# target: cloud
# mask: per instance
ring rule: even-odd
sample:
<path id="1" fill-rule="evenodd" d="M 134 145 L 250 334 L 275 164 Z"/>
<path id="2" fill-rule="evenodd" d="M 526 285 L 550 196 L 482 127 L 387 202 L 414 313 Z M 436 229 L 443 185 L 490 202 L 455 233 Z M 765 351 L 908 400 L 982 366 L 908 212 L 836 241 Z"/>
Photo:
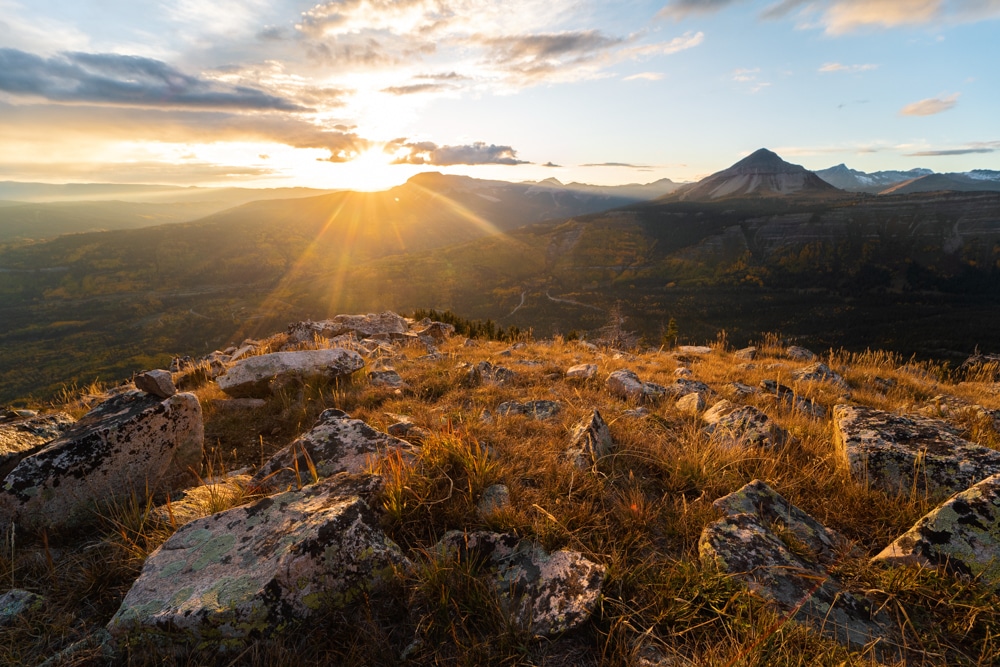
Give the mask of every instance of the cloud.
<path id="1" fill-rule="evenodd" d="M 749 89 L 750 93 L 754 94 L 762 90 L 767 87 L 771 86 L 771 82 L 761 81 L 758 76 L 761 68 L 743 68 L 737 69 L 732 72 L 732 80 L 738 83 L 746 85 Z"/>
<path id="2" fill-rule="evenodd" d="M 854 73 L 873 70 L 879 66 L 875 64 L 844 65 L 839 63 L 826 63 L 820 67 L 818 71 L 822 73 L 841 72 Z"/>
<path id="3" fill-rule="evenodd" d="M 48 181 L 55 175 L 62 179 L 91 182 L 124 183 L 152 183 L 194 185 L 210 181 L 251 181 L 263 177 L 279 175 L 276 171 L 263 167 L 227 165 L 205 162 L 186 162 L 182 164 L 155 161 L 96 163 L 88 161 L 84 162 L 24 163 L 0 163 L 0 178 L 20 180 L 37 180 Z"/>
<path id="4" fill-rule="evenodd" d="M 742 2 L 744 0 L 670 0 L 660 11 L 658 15 L 664 17 L 680 20 L 686 18 L 691 15 L 713 13 L 729 6 Z"/>
<path id="5" fill-rule="evenodd" d="M 307 110 L 287 99 L 245 86 L 236 86 L 187 75 L 161 61 L 142 57 L 113 54 L 65 53 L 46 58 L 15 49 L 0 48 L 0 90 L 17 95 L 42 98 L 57 102 L 82 102 L 134 106 L 186 108 L 300 111 Z"/>
<path id="6" fill-rule="evenodd" d="M 635 169 L 646 170 L 656 168 L 651 165 L 639 165 L 621 162 L 605 162 L 603 163 L 589 163 L 578 165 L 582 167 L 618 167 Z"/>
<path id="7" fill-rule="evenodd" d="M 917 151 L 903 154 L 908 157 L 928 157 L 953 156 L 975 154 L 986 154 L 1000 152 L 1000 141 L 992 141 L 990 142 L 975 142 L 968 144 L 964 147 L 948 149 L 933 149 Z"/>
<path id="8" fill-rule="evenodd" d="M 904 116 L 926 116 L 938 114 L 951 109 L 956 106 L 960 94 L 956 93 L 945 97 L 931 98 L 925 99 L 906 105 L 899 111 L 899 115 Z"/>
<path id="9" fill-rule="evenodd" d="M 551 161 L 550 161 L 540 166 L 551 168 L 561 168 L 562 166 L 563 165 L 556 164 Z"/>
<path id="10" fill-rule="evenodd" d="M 638 80 L 657 81 L 662 80 L 664 76 L 662 73 L 656 72 L 643 72 L 624 77 L 623 81 L 634 81 Z"/>
<path id="11" fill-rule="evenodd" d="M 432 142 L 409 142 L 403 138 L 387 142 L 384 151 L 395 155 L 392 164 L 408 164 L 445 166 L 462 164 L 467 165 L 479 165 L 488 164 L 511 165 L 528 164 L 530 163 L 516 158 L 516 152 L 511 146 L 501 146 L 479 142 L 466 145 L 450 146 L 440 146 Z"/>
<path id="12" fill-rule="evenodd" d="M 381 89 L 381 92 L 399 96 L 406 95 L 451 91 L 455 90 L 456 86 L 438 83 L 422 83 L 399 86 L 393 86 Z"/>

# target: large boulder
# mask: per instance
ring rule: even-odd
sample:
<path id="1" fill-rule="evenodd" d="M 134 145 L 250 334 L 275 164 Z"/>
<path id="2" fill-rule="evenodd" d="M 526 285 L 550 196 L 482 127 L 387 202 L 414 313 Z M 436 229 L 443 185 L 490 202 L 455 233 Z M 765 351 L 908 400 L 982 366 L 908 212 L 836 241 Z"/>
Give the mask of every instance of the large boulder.
<path id="1" fill-rule="evenodd" d="M 51 414 L 22 417 L 16 415 L 0 424 L 0 479 L 6 476 L 21 459 L 39 449 L 47 443 L 63 435 L 76 421 L 68 415 L 60 412 Z"/>
<path id="2" fill-rule="evenodd" d="M 329 339 L 345 335 L 352 335 L 358 340 L 372 337 L 383 338 L 404 338 L 410 327 L 406 319 L 393 312 L 387 312 L 358 315 L 342 314 L 328 320 L 300 322 L 289 326 L 288 333 L 291 342 L 311 342 L 316 336 Z"/>
<path id="3" fill-rule="evenodd" d="M 834 430 L 838 451 L 846 460 L 855 479 L 892 493 L 909 493 L 913 490 L 943 497 L 962 490 L 1000 471 L 1000 452 L 962 439 L 951 426 L 941 421 L 922 417 L 904 416 L 860 406 L 838 405 L 834 407 Z"/>
<path id="4" fill-rule="evenodd" d="M 706 527 L 699 540 L 699 552 L 704 563 L 715 567 L 745 582 L 751 591 L 767 600 L 781 612 L 798 621 L 809 625 L 825 635 L 849 647 L 860 648 L 873 642 L 890 638 L 887 615 L 862 596 L 845 591 L 842 585 L 828 570 L 842 538 L 824 527 L 760 481 L 755 481 L 736 492 L 715 502 L 715 506 L 727 515 Z"/>
<path id="5" fill-rule="evenodd" d="M 580 626 L 587 621 L 599 601 L 606 571 L 604 566 L 590 561 L 578 552 L 562 550 L 549 554 L 540 546 L 511 534 L 500 534 L 483 531 L 470 532 L 450 531 L 444 535 L 437 548 L 442 555 L 486 563 L 494 572 L 492 583 L 506 611 L 517 625 L 541 637 L 559 634 Z"/>
<path id="6" fill-rule="evenodd" d="M 280 631 L 292 621 L 309 618 L 325 605 L 343 606 L 365 595 L 393 577 L 395 566 L 408 563 L 398 548 L 380 529 L 378 517 L 364 499 L 378 488 L 379 478 L 342 475 L 297 491 L 292 491 L 187 523 L 146 559 L 141 573 L 107 627 L 116 639 L 163 636 L 216 649 Z"/>
<path id="7" fill-rule="evenodd" d="M 195 481 L 202 462 L 204 435 L 201 407 L 196 396 L 189 393 L 177 394 L 165 400 L 137 391 L 130 391 L 115 396 L 96 407 L 59 438 L 22 460 L 5 478 L 0 493 L 0 524 L 5 519 L 32 529 L 56 529 L 78 525 L 92 520 L 101 504 L 134 492 L 142 496 L 148 493 L 156 494 L 186 486 Z"/>
<path id="8" fill-rule="evenodd" d="M 247 358 L 237 362 L 223 375 L 217 379 L 219 387 L 227 394 L 233 397 L 265 397 L 271 394 L 274 387 L 293 381 L 300 381 L 309 378 L 320 378 L 328 380 L 349 375 L 365 366 L 363 358 L 355 351 L 338 348 L 328 349 L 277 352 Z"/>
<path id="9" fill-rule="evenodd" d="M 711 436 L 713 441 L 729 448 L 752 446 L 772 448 L 784 445 L 789 439 L 789 434 L 775 423 L 764 413 L 755 407 L 747 405 L 738 406 L 723 398 L 701 416 L 707 424 L 706 430 Z"/>
<path id="10" fill-rule="evenodd" d="M 570 437 L 570 444 L 565 454 L 577 467 L 583 469 L 590 468 L 596 460 L 608 455 L 614 450 L 615 444 L 607 424 L 596 409 L 586 418 L 575 426 Z"/>
<path id="11" fill-rule="evenodd" d="M 323 412 L 310 430 L 276 453 L 262 465 L 253 478 L 254 483 L 281 489 L 313 483 L 310 461 L 320 479 L 340 473 L 362 473 L 370 462 L 392 453 L 398 453 L 408 459 L 412 459 L 414 447 L 410 443 L 374 429 L 361 420 L 353 419 L 341 410 L 330 409 Z"/>
<path id="12" fill-rule="evenodd" d="M 922 518 L 907 532 L 883 550 L 874 560 L 893 564 L 916 563 L 928 566 L 944 565 L 954 571 L 975 577 L 995 587 L 1000 586 L 1000 475 L 994 475 L 953 496 L 944 503 Z"/>

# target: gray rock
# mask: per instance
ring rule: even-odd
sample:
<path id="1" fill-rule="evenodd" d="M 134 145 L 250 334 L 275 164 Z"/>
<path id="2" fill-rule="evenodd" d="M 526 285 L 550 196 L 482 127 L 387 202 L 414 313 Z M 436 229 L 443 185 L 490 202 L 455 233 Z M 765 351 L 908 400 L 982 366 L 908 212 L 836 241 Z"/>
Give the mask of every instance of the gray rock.
<path id="1" fill-rule="evenodd" d="M 737 447 L 756 446 L 770 448 L 781 446 L 788 441 L 789 435 L 766 416 L 767 415 L 752 406 L 737 406 L 724 399 L 717 403 L 701 417 L 708 425 L 705 430 L 711 435 L 713 440 L 729 448 Z"/>
<path id="2" fill-rule="evenodd" d="M 592 378 L 596 375 L 598 368 L 596 364 L 580 364 L 569 368 L 566 372 L 566 378 L 573 380 L 588 380 Z"/>
<path id="3" fill-rule="evenodd" d="M 620 398 L 643 402 L 649 402 L 657 400 L 667 393 L 667 389 L 661 385 L 650 382 L 642 382 L 633 371 L 626 369 L 620 369 L 611 373 L 606 380 L 606 386 L 611 394 Z"/>
<path id="4" fill-rule="evenodd" d="M 219 387 L 227 394 L 235 398 L 254 397 L 265 397 L 271 394 L 274 386 L 293 381 L 302 381 L 308 378 L 321 378 L 330 380 L 351 374 L 364 366 L 364 359 L 355 351 L 336 348 L 272 353 L 251 357 L 237 362 L 217 380 Z"/>
<path id="5" fill-rule="evenodd" d="M 838 405 L 834 409 L 834 435 L 839 454 L 845 458 L 854 478 L 860 482 L 872 485 L 889 493 L 906 494 L 916 491 L 942 497 L 961 491 L 993 474 L 1000 473 L 1000 452 L 960 438 L 952 427 L 941 421 L 920 417 L 908 417 L 860 406 Z"/>
<path id="6" fill-rule="evenodd" d="M 425 337 L 429 337 L 439 342 L 441 342 L 452 336 L 455 332 L 455 327 L 450 324 L 439 322 L 431 322 L 423 328 L 415 332 L 418 336 Z"/>
<path id="7" fill-rule="evenodd" d="M 61 412 L 25 418 L 13 413 L 11 419 L 0 424 L 0 480 L 7 475 L 21 459 L 39 450 L 47 443 L 59 437 L 71 428 L 75 420 L 67 414 Z"/>
<path id="8" fill-rule="evenodd" d="M 906 533 L 897 539 L 872 560 L 894 564 L 918 563 L 927 566 L 945 565 L 952 571 L 977 578 L 994 587 L 1000 587 L 1000 474 L 989 477 L 954 496 L 922 518 Z"/>
<path id="9" fill-rule="evenodd" d="M 649 416 L 650 413 L 648 409 L 644 407 L 637 407 L 639 408 L 625 410 L 622 414 L 629 417 L 636 418 L 643 418 Z"/>
<path id="10" fill-rule="evenodd" d="M 377 431 L 361 420 L 351 419 L 345 412 L 335 409 L 330 409 L 323 412 L 310 430 L 276 453 L 262 465 L 253 478 L 254 483 L 280 489 L 313 483 L 309 466 L 310 460 L 319 478 L 323 479 L 339 473 L 362 473 L 370 461 L 396 452 L 410 461 L 414 455 L 411 443 Z"/>
<path id="11" fill-rule="evenodd" d="M 139 374 L 135 376 L 134 381 L 136 388 L 147 393 L 160 398 L 168 398 L 178 392 L 174 385 L 172 377 L 170 372 L 165 370 L 151 370 Z"/>
<path id="12" fill-rule="evenodd" d="M 590 416 L 575 426 L 570 437 L 570 444 L 565 455 L 580 469 L 589 469 L 595 461 L 608 455 L 614 450 L 615 444 L 608 427 L 599 412 L 595 409 Z"/>
<path id="13" fill-rule="evenodd" d="M 386 386 L 392 388 L 399 388 L 403 387 L 405 383 L 399 374 L 393 369 L 377 370 L 369 373 L 369 380 L 373 386 Z"/>
<path id="14" fill-rule="evenodd" d="M 543 400 L 537 400 L 524 403 L 514 401 L 510 401 L 502 403 L 496 408 L 496 413 L 503 416 L 516 415 L 523 415 L 531 417 L 538 420 L 543 420 L 551 418 L 560 412 L 562 408 L 561 404 L 555 401 Z"/>
<path id="15" fill-rule="evenodd" d="M 381 530 L 378 517 L 365 500 L 379 487 L 379 480 L 370 476 L 340 475 L 324 482 L 186 523 L 146 560 L 141 573 L 107 627 L 115 639 L 140 636 L 185 641 L 207 648 L 222 648 L 280 631 L 290 622 L 308 618 L 327 605 L 342 606 L 356 600 L 393 578 L 394 567 L 408 564 L 398 548 Z"/>
<path id="16" fill-rule="evenodd" d="M 865 598 L 845 591 L 839 581 L 828 571 L 824 561 L 828 561 L 826 531 L 819 523 L 759 482 L 753 482 L 754 489 L 737 491 L 736 498 L 726 497 L 718 501 L 725 512 L 737 512 L 748 508 L 750 512 L 730 514 L 705 528 L 699 540 L 699 553 L 705 565 L 713 565 L 745 582 L 750 590 L 766 599 L 780 611 L 849 647 L 859 648 L 877 640 L 889 640 L 888 617 Z M 776 534 L 772 529 L 776 519 L 788 528 L 787 534 Z M 818 553 L 810 549 L 815 544 L 821 548 Z M 799 539 L 802 533 L 810 540 Z"/>
<path id="17" fill-rule="evenodd" d="M 816 355 L 811 351 L 803 347 L 797 346 L 790 346 L 785 351 L 786 357 L 796 361 L 813 361 L 816 359 Z"/>
<path id="18" fill-rule="evenodd" d="M 677 410 L 683 414 L 696 415 L 704 409 L 706 404 L 702 395 L 697 393 L 690 393 L 678 399 L 676 406 Z"/>
<path id="19" fill-rule="evenodd" d="M 131 391 L 115 396 L 96 407 L 59 438 L 22 460 L 6 477 L 0 490 L 0 520 L 13 521 L 27 528 L 57 530 L 94 520 L 94 511 L 100 504 L 135 492 L 142 498 L 147 492 L 156 494 L 183 487 L 194 482 L 202 461 L 204 436 L 201 407 L 195 394 L 181 393 L 164 400 L 137 391 Z"/>
<path id="20" fill-rule="evenodd" d="M 479 531 L 467 533 L 450 530 L 436 546 L 439 552 L 455 558 L 487 563 L 495 572 L 492 582 L 506 613 L 522 628 L 540 637 L 559 634 L 580 626 L 588 620 L 599 600 L 606 572 L 606 567 L 588 560 L 578 552 L 562 550 L 549 554 L 538 545 L 520 539 L 515 535 Z"/>
<path id="21" fill-rule="evenodd" d="M 680 367 L 674 370 L 674 375 L 679 378 L 688 378 L 693 376 L 693 372 L 689 368 L 685 367 Z"/>
<path id="22" fill-rule="evenodd" d="M 664 393 L 672 396 L 679 397 L 685 396 L 692 393 L 696 393 L 705 398 L 709 396 L 713 393 L 710 387 L 702 382 L 679 377 L 674 383 L 664 388 Z"/>
<path id="23" fill-rule="evenodd" d="M 501 484 L 495 484 L 486 488 L 483 492 L 477 504 L 477 509 L 480 514 L 489 514 L 495 511 L 505 509 L 510 506 L 510 498 L 508 486 Z"/>
<path id="24" fill-rule="evenodd" d="M 680 345 L 677 349 L 681 354 L 687 354 L 704 355 L 712 353 L 712 348 L 707 346 Z"/>
<path id="25" fill-rule="evenodd" d="M 401 339 L 409 332 L 409 326 L 407 320 L 395 313 L 386 310 L 386 312 L 361 315 L 339 315 L 334 318 L 315 322 L 311 321 L 299 322 L 288 327 L 289 338 L 296 342 L 311 342 L 316 337 L 331 339 L 336 337 L 350 334 L 359 339 L 374 337 L 396 338 Z"/>
<path id="26" fill-rule="evenodd" d="M 832 383 L 842 388 L 848 388 L 848 385 L 842 376 L 835 372 L 826 365 L 820 362 L 816 362 L 804 368 L 796 370 L 792 372 L 792 377 L 797 380 L 804 381 L 823 381 Z"/>
<path id="27" fill-rule="evenodd" d="M 742 383 L 734 381 L 726 384 L 722 388 L 724 393 L 738 399 L 742 399 L 757 393 L 757 389 Z"/>
<path id="28" fill-rule="evenodd" d="M 503 385 L 508 384 L 516 378 L 516 373 L 508 368 L 501 366 L 496 366 L 487 361 L 481 361 L 471 368 L 468 372 L 466 378 L 466 384 L 473 386 L 477 386 L 484 383 L 489 384 Z"/>
<path id="29" fill-rule="evenodd" d="M 748 361 L 752 361 L 757 358 L 758 352 L 757 347 L 750 346 L 734 352 L 734 357 L 741 360 Z"/>
<path id="30" fill-rule="evenodd" d="M 12 589 L 0 596 L 0 627 L 5 627 L 13 624 L 21 616 L 27 613 L 41 608 L 44 603 L 44 598 L 32 592 L 20 589 Z"/>

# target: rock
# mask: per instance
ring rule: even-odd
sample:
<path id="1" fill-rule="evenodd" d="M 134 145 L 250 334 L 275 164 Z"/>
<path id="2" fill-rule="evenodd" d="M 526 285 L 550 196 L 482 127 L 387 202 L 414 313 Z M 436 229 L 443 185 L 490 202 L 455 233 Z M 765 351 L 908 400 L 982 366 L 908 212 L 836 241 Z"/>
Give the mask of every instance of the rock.
<path id="1" fill-rule="evenodd" d="M 861 483 L 870 484 L 889 493 L 906 494 L 916 491 L 943 497 L 962 490 L 1000 471 L 1000 452 L 961 439 L 952 427 L 941 421 L 919 417 L 906 417 L 861 406 L 837 405 L 833 414 L 835 442 L 840 455 L 845 457 L 854 478 Z"/>
<path id="2" fill-rule="evenodd" d="M 566 378 L 573 380 L 588 380 L 592 378 L 596 375 L 598 368 L 596 364 L 580 364 L 569 368 L 566 372 Z"/>
<path id="3" fill-rule="evenodd" d="M 674 383 L 664 388 L 664 393 L 672 396 L 679 397 L 685 396 L 692 393 L 696 393 L 705 398 L 713 393 L 710 387 L 702 382 L 691 380 L 684 378 L 678 378 Z"/>
<path id="4" fill-rule="evenodd" d="M 561 411 L 562 405 L 555 401 L 543 400 L 537 400 L 524 403 L 520 403 L 516 401 L 511 401 L 500 404 L 496 409 L 496 413 L 503 416 L 514 415 L 523 415 L 531 417 L 538 420 L 545 420 L 553 417 Z"/>
<path id="5" fill-rule="evenodd" d="M 230 361 L 234 362 L 253 354 L 257 349 L 257 344 L 245 344 L 235 350 L 230 356 Z"/>
<path id="6" fill-rule="evenodd" d="M 310 378 L 321 378 L 329 380 L 348 375 L 364 367 L 364 360 L 357 352 L 336 348 L 272 353 L 251 357 L 237 362 L 225 374 L 218 378 L 218 385 L 227 394 L 235 398 L 254 397 L 265 397 L 271 394 L 273 386 L 290 381 L 300 381 Z"/>
<path id="7" fill-rule="evenodd" d="M 569 447 L 566 452 L 566 456 L 580 469 L 589 469 L 595 461 L 608 455 L 614 450 L 615 444 L 608 427 L 599 412 L 595 409 L 590 416 L 576 425 L 571 434 Z"/>
<path id="8" fill-rule="evenodd" d="M 40 609 L 44 603 L 44 598 L 32 592 L 20 589 L 12 589 L 0 596 L 0 627 L 6 627 L 13 624 L 21 616 L 31 611 Z"/>
<path id="9" fill-rule="evenodd" d="M 1000 474 L 989 477 L 954 496 L 922 518 L 907 532 L 879 553 L 873 560 L 893 564 L 919 564 L 931 567 L 945 565 L 952 571 L 977 578 L 994 587 L 1000 587 Z"/>
<path id="10" fill-rule="evenodd" d="M 823 634 L 849 647 L 858 648 L 877 640 L 889 640 L 888 616 L 865 598 L 845 591 L 840 583 L 827 569 L 838 537 L 762 483 L 757 481 L 718 501 L 716 506 L 730 514 L 705 528 L 699 540 L 699 551 L 702 561 L 744 581 L 751 591 L 770 601 L 777 609 L 798 621 L 810 625 Z M 786 528 L 778 535 L 770 527 L 776 524 Z"/>
<path id="11" fill-rule="evenodd" d="M 712 348 L 707 346 L 680 345 L 677 349 L 681 354 L 685 354 L 706 355 L 712 353 Z"/>
<path id="12" fill-rule="evenodd" d="M 483 492 L 477 504 L 477 509 L 480 514 L 489 514 L 495 511 L 505 509 L 510 506 L 510 498 L 508 486 L 501 484 L 495 484 L 486 488 Z"/>
<path id="13" fill-rule="evenodd" d="M 309 460 L 315 468 L 317 475 L 321 479 L 340 473 L 360 473 L 365 470 L 370 460 L 386 456 L 391 453 L 398 453 L 406 459 L 412 459 L 414 455 L 411 443 L 377 431 L 361 420 L 351 419 L 345 412 L 335 409 L 330 409 L 323 412 L 310 430 L 276 453 L 262 465 L 253 478 L 254 483 L 280 489 L 312 483 Z M 296 465 L 299 472 L 297 477 L 295 471 Z"/>
<path id="14" fill-rule="evenodd" d="M 377 370 L 369 373 L 369 380 L 373 386 L 385 386 L 393 388 L 401 388 L 405 384 L 400 375 L 393 369 Z"/>
<path id="15" fill-rule="evenodd" d="M 116 640 L 138 636 L 199 642 L 202 648 L 223 648 L 281 631 L 292 621 L 307 619 L 326 605 L 343 606 L 378 588 L 393 577 L 394 567 L 408 564 L 399 549 L 381 530 L 378 517 L 365 500 L 379 486 L 379 480 L 368 475 L 339 475 L 330 480 L 206 517 L 182 526 L 146 560 L 141 573 L 107 627 Z"/>
<path id="16" fill-rule="evenodd" d="M 391 339 L 396 338 L 402 339 L 410 329 L 407 320 L 395 313 L 387 311 L 382 313 L 359 315 L 339 315 L 331 319 L 314 322 L 306 321 L 291 325 L 288 329 L 289 339 L 298 342 L 312 342 L 316 336 L 329 339 L 349 334 L 359 339 L 381 336 Z"/>
<path id="17" fill-rule="evenodd" d="M 139 374 L 135 376 L 134 381 L 136 388 L 149 394 L 161 398 L 168 398 L 178 392 L 174 385 L 171 373 L 165 370 L 151 370 Z"/>
<path id="18" fill-rule="evenodd" d="M 471 368 L 468 372 L 466 378 L 466 384 L 470 386 L 476 386 L 485 383 L 489 384 L 504 385 L 510 383 L 516 376 L 515 372 L 503 366 L 495 366 L 491 363 L 487 361 L 481 361 Z"/>
<path id="19" fill-rule="evenodd" d="M 824 364 L 820 362 L 816 362 L 804 368 L 796 370 L 792 372 L 792 377 L 797 380 L 804 381 L 825 381 L 830 382 L 842 388 L 849 388 L 844 378 Z"/>
<path id="20" fill-rule="evenodd" d="M 94 519 L 94 510 L 102 503 L 134 493 L 143 499 L 147 493 L 157 494 L 186 486 L 194 482 L 202 463 L 204 435 L 201 407 L 195 394 L 181 393 L 164 400 L 136 391 L 130 391 L 113 397 L 89 412 L 60 437 L 24 459 L 7 475 L 0 490 L 0 520 L 14 521 L 27 528 L 57 530 L 82 524 Z"/>
<path id="21" fill-rule="evenodd" d="M 638 376 L 633 371 L 626 369 L 621 369 L 611 373 L 605 382 L 610 394 L 624 399 L 640 401 L 653 401 L 665 395 L 667 391 L 664 386 L 653 383 L 640 381 Z"/>
<path id="22" fill-rule="evenodd" d="M 736 447 L 755 446 L 771 448 L 783 445 L 788 439 L 788 434 L 767 417 L 767 415 L 752 406 L 737 406 L 724 399 L 717 403 L 701 417 L 708 425 L 706 431 L 711 435 L 713 440 L 729 448 Z"/>
<path id="23" fill-rule="evenodd" d="M 757 393 L 756 389 L 748 385 L 734 381 L 723 386 L 723 392 L 737 399 L 742 399 Z"/>
<path id="24" fill-rule="evenodd" d="M 792 360 L 799 361 L 813 361 L 816 359 L 816 355 L 811 351 L 803 347 L 797 346 L 791 346 L 785 349 L 785 353 L 786 357 Z"/>
<path id="25" fill-rule="evenodd" d="M 688 378 L 693 376 L 692 372 L 689 368 L 685 367 L 680 367 L 676 369 L 675 368 L 674 373 L 675 377 L 682 378 Z"/>
<path id="26" fill-rule="evenodd" d="M 448 531 L 437 545 L 438 553 L 462 560 L 469 559 L 475 562 L 485 562 L 495 571 L 492 582 L 506 613 L 522 628 L 542 637 L 563 633 L 579 626 L 587 621 L 599 601 L 606 571 L 604 566 L 590 561 L 578 552 L 562 550 L 549 554 L 538 545 L 520 539 L 515 535 L 478 531 L 474 532 Z"/>
<path id="27" fill-rule="evenodd" d="M 47 443 L 59 437 L 73 426 L 75 420 L 67 414 L 60 412 L 46 415 L 23 418 L 12 412 L 12 419 L 0 424 L 0 480 L 7 475 L 22 458 L 40 449 Z"/>
<path id="28" fill-rule="evenodd" d="M 440 342 L 445 340 L 450 337 L 455 333 L 455 327 L 450 324 L 439 322 L 432 322 L 424 328 L 415 332 L 419 336 L 426 336 Z"/>
<path id="29" fill-rule="evenodd" d="M 642 418 L 647 417 L 650 413 L 648 409 L 644 407 L 637 407 L 639 408 L 625 410 L 622 414 L 629 417 L 636 418 Z"/>
<path id="30" fill-rule="evenodd" d="M 690 393 L 678 399 L 676 406 L 677 410 L 682 413 L 695 416 L 705 408 L 705 401 L 702 395 L 697 393 Z"/>
<path id="31" fill-rule="evenodd" d="M 757 358 L 758 352 L 757 347 L 750 346 L 734 352 L 734 358 L 746 361 L 752 361 Z"/>

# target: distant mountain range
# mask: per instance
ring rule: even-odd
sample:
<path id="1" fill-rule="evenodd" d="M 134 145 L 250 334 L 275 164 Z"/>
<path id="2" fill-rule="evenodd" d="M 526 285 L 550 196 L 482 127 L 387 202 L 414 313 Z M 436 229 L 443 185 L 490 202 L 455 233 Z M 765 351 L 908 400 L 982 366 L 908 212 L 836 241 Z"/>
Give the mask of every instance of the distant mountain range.
<path id="1" fill-rule="evenodd" d="M 781 197 L 791 195 L 798 197 L 832 197 L 841 194 L 839 190 L 803 167 L 785 161 L 772 151 L 762 148 L 724 170 L 715 173 L 695 183 L 680 187 L 666 198 L 681 201 L 710 201 L 727 198 L 764 197 Z"/>
<path id="2" fill-rule="evenodd" d="M 956 191 L 1000 191 L 1000 171 L 977 170 L 961 173 L 938 174 L 929 169 L 919 168 L 906 171 L 881 171 L 869 173 L 851 169 L 842 163 L 830 168 L 816 171 L 815 174 L 831 185 L 846 191 L 873 194 L 900 194 L 949 190 Z"/>

